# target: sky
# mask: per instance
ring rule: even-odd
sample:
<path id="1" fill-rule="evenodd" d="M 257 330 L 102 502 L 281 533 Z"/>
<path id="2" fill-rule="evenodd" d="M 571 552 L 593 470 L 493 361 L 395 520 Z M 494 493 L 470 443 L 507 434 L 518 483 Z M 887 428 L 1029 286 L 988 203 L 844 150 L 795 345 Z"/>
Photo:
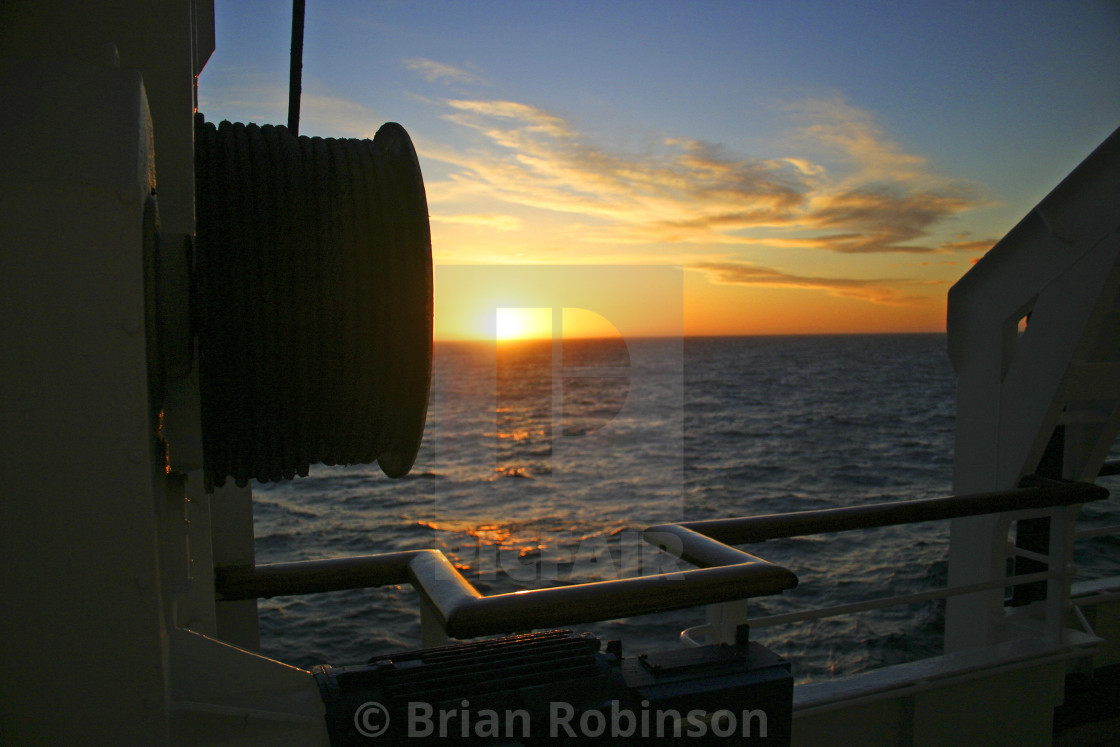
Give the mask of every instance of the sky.
<path id="1" fill-rule="evenodd" d="M 386 120 L 402 123 L 414 141 L 424 176 L 432 231 L 438 339 L 494 334 L 466 308 L 568 308 L 562 278 L 586 277 L 602 265 L 607 306 L 629 308 L 627 335 L 777 334 L 944 331 L 946 291 L 960 276 L 1120 124 L 1120 0 L 920 2 L 572 0 L 563 1 L 307 0 L 300 134 L 327 137 L 370 137 Z M 216 50 L 199 77 L 199 109 L 209 121 L 286 122 L 292 3 L 267 0 L 216 0 Z M 533 318 L 592 319 L 574 311 Z M 501 328 L 525 330 L 504 311 Z M 495 282 L 478 282 L 493 267 Z"/>

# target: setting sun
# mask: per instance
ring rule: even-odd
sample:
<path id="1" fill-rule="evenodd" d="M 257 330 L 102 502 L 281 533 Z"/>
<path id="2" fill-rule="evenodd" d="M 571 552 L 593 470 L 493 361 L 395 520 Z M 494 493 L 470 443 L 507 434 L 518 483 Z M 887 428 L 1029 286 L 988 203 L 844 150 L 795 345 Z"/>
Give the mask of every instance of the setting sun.
<path id="1" fill-rule="evenodd" d="M 552 308 L 518 308 L 500 307 L 495 310 L 495 338 L 500 341 L 505 341 L 527 339 L 548 339 L 552 337 Z"/>

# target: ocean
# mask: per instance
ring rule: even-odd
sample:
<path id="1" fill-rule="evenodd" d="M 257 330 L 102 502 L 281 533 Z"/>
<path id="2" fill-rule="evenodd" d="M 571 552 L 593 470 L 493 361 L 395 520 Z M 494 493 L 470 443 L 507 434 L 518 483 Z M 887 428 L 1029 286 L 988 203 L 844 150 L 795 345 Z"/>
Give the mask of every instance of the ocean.
<path id="1" fill-rule="evenodd" d="M 257 563 L 434 548 L 443 551 L 483 594 L 641 575 L 677 567 L 639 540 L 642 528 L 664 522 L 785 512 L 950 495 L 955 385 L 942 334 L 741 337 L 501 343 L 437 343 L 428 423 L 419 457 L 409 477 L 390 481 L 376 466 L 312 467 L 310 477 L 253 486 Z M 752 617 L 927 590 L 945 584 L 948 523 L 932 523 L 768 541 L 742 549 L 795 571 L 799 588 L 749 603 Z M 420 646 L 418 594 L 407 585 L 260 600 L 261 652 L 296 666 L 351 664 Z M 751 636 L 790 660 L 797 681 L 828 678 L 939 654 L 943 619 L 943 603 L 933 602 L 753 630 Z M 676 647 L 681 630 L 704 623 L 702 608 L 575 626 L 637 653 Z M 1092 575 L 1120 574 L 1114 538 L 1088 540 L 1078 557 Z M 1089 522 L 1116 523 L 1113 500 L 1086 509 Z"/>

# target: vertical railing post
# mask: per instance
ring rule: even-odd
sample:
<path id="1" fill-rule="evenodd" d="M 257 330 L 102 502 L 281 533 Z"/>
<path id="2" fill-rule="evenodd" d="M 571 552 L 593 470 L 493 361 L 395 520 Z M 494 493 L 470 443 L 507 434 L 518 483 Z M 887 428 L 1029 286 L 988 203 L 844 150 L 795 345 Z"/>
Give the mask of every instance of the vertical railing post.
<path id="1" fill-rule="evenodd" d="M 447 645 L 450 640 L 441 622 L 435 607 L 424 594 L 420 594 L 420 600 L 421 648 L 433 648 Z"/>
<path id="2" fill-rule="evenodd" d="M 748 623 L 748 599 L 743 599 L 707 606 L 707 627 L 710 638 L 710 643 L 732 645 L 737 642 L 737 632 L 740 626 Z"/>
<path id="3" fill-rule="evenodd" d="M 995 581 L 1006 577 L 1007 541 L 1010 519 L 1006 513 L 953 519 L 950 523 L 950 548 L 948 562 L 948 586 L 960 586 Z M 1003 590 L 998 588 L 951 597 L 946 602 L 945 653 L 949 653 L 988 646 L 999 638 L 999 627 L 1004 620 L 1003 603 Z"/>
<path id="4" fill-rule="evenodd" d="M 1058 572 L 1058 576 L 1047 581 L 1047 592 L 1045 604 L 1045 628 L 1046 636 L 1056 643 L 1060 643 L 1066 615 L 1069 608 L 1069 593 L 1073 570 L 1073 546 L 1076 535 L 1076 519 L 1081 509 L 1080 505 L 1055 507 L 1050 518 L 1049 557 L 1050 570 Z"/>

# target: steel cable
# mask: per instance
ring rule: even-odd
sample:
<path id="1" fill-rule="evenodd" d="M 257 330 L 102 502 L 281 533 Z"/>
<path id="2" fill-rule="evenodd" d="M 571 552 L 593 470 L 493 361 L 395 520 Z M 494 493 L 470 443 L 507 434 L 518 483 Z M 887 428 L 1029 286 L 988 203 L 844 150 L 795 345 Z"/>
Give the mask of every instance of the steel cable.
<path id="1" fill-rule="evenodd" d="M 192 312 L 197 334 L 205 470 L 208 485 L 222 485 L 229 476 L 242 486 L 250 479 L 273 481 L 307 474 L 311 464 L 377 463 L 391 477 L 404 476 L 415 461 L 425 420 L 431 373 L 432 291 L 430 236 L 425 193 L 416 154 L 405 130 L 392 122 L 383 126 L 372 141 L 295 137 L 284 127 L 222 123 L 217 128 L 198 115 L 196 123 L 196 290 Z"/>

